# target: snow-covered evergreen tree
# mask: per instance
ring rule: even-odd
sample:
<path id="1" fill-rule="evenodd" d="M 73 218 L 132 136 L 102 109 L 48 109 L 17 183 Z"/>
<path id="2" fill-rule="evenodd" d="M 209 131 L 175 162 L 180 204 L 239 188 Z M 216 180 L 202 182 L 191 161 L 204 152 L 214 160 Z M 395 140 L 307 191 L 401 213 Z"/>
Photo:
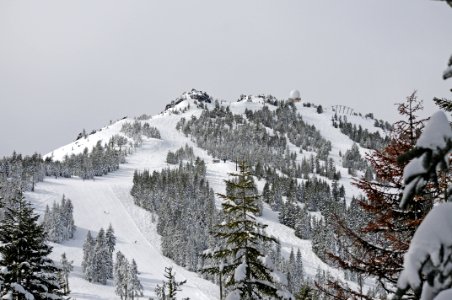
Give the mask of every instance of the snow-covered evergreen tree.
<path id="1" fill-rule="evenodd" d="M 34 211 L 30 203 L 25 200 L 21 192 L 17 192 L 16 196 L 13 200 L 13 205 L 7 208 L 4 218 L 0 222 L 0 295 L 1 299 L 63 299 L 64 292 L 61 289 L 57 275 L 59 271 L 51 259 L 47 257 L 53 249 L 45 243 L 45 234 L 42 226 L 37 223 L 39 216 Z"/>
<path id="2" fill-rule="evenodd" d="M 264 232 L 265 225 L 258 223 L 254 215 L 259 212 L 257 201 L 259 195 L 250 193 L 254 188 L 249 167 L 242 163 L 240 163 L 240 172 L 231 174 L 235 179 L 226 181 L 230 193 L 218 195 L 224 200 L 222 204 L 226 220 L 217 226 L 218 230 L 214 233 L 215 237 L 225 241 L 225 247 L 218 247 L 204 252 L 204 256 L 210 260 L 225 262 L 220 268 L 218 265 L 204 268 L 204 273 L 215 274 L 221 273 L 226 279 L 226 287 L 228 291 L 227 299 L 262 299 L 262 297 L 269 297 L 274 299 L 291 298 L 290 293 L 280 291 L 276 286 L 274 275 L 259 247 L 263 242 L 272 242 L 276 243 L 276 239 L 267 236 Z"/>
<path id="3" fill-rule="evenodd" d="M 128 286 L 129 282 L 129 264 L 127 260 L 123 254 L 119 250 L 116 254 L 116 261 L 114 265 L 114 277 L 115 293 L 122 299 L 127 299 L 129 288 Z"/>
<path id="4" fill-rule="evenodd" d="M 111 224 L 109 224 L 109 226 L 107 230 L 105 235 L 106 237 L 106 244 L 107 244 L 110 255 L 109 260 L 110 264 L 109 262 L 107 273 L 108 273 L 108 278 L 113 278 L 113 253 L 115 248 L 116 242 L 116 237 L 114 233 L 114 230 Z"/>
<path id="5" fill-rule="evenodd" d="M 130 264 L 129 264 L 127 280 L 128 278 L 128 293 L 129 297 L 133 300 L 136 296 L 137 297 L 143 296 L 143 287 L 138 277 L 138 268 L 135 260 L 133 258 Z"/>
<path id="6" fill-rule="evenodd" d="M 69 275 L 70 273 L 73 269 L 73 261 L 69 261 L 66 256 L 66 252 L 61 255 L 60 265 L 60 269 L 61 269 L 60 273 L 62 276 L 61 280 L 62 278 L 63 283 L 62 284 L 63 288 L 63 292 L 66 294 L 70 293 L 69 282 Z"/>
<path id="7" fill-rule="evenodd" d="M 161 284 L 163 285 L 157 285 L 155 289 L 156 294 L 158 298 L 158 300 L 176 300 L 176 296 L 178 291 L 181 291 L 181 287 L 186 283 L 186 280 L 182 281 L 176 281 L 175 274 L 172 270 L 172 267 L 165 267 L 165 272 L 164 277 L 167 279 Z"/>
<path id="8" fill-rule="evenodd" d="M 92 281 L 93 263 L 92 261 L 95 243 L 90 231 L 88 231 L 85 241 L 83 245 L 83 250 L 82 269 L 83 273 L 84 271 L 85 279 Z"/>
<path id="9" fill-rule="evenodd" d="M 101 228 L 96 238 L 96 243 L 94 248 L 93 259 L 94 270 L 93 271 L 93 281 L 103 284 L 106 284 L 107 280 L 110 276 L 109 275 L 110 265 L 112 264 L 110 252 L 106 241 L 105 232 L 103 228 Z"/>

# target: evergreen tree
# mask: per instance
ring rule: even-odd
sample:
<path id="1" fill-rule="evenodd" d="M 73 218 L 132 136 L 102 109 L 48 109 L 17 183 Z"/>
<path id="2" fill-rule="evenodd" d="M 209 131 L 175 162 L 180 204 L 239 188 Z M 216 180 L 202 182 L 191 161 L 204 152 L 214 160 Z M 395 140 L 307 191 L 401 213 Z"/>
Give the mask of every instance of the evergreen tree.
<path id="1" fill-rule="evenodd" d="M 95 241 L 92 236 L 90 231 L 88 231 L 87 236 L 83 245 L 83 251 L 82 270 L 85 275 L 85 279 L 86 279 L 91 282 L 93 278 L 94 265 L 93 264 L 93 256 L 95 244 Z"/>
<path id="2" fill-rule="evenodd" d="M 108 273 L 108 278 L 113 278 L 113 254 L 116 243 L 116 237 L 114 234 L 114 230 L 111 224 L 109 224 L 109 226 L 107 230 L 105 235 L 106 237 L 106 244 L 108 248 L 109 252 L 109 261 L 107 273 Z"/>
<path id="3" fill-rule="evenodd" d="M 109 274 L 110 266 L 112 265 L 111 256 L 107 243 L 105 235 L 105 232 L 103 228 L 101 228 L 96 238 L 96 243 L 94 248 L 93 257 L 93 276 L 92 280 L 102 284 L 106 284 L 108 278 L 110 278 Z"/>
<path id="4" fill-rule="evenodd" d="M 128 275 L 128 293 L 130 297 L 132 300 L 136 297 L 143 296 L 143 287 L 138 277 L 138 270 L 137 265 L 134 259 L 131 260 L 133 261 L 129 264 Z"/>
<path id="5" fill-rule="evenodd" d="M 219 195 L 224 201 L 222 205 L 226 221 L 217 226 L 218 231 L 214 232 L 215 237 L 225 241 L 226 246 L 207 251 L 203 254 L 208 259 L 225 262 L 221 268 L 217 266 L 204 268 L 203 272 L 210 274 L 222 274 L 226 279 L 226 287 L 229 291 L 229 297 L 240 297 L 240 299 L 261 299 L 266 296 L 277 299 L 283 298 L 283 293 L 277 289 L 273 280 L 271 269 L 267 266 L 260 246 L 265 242 L 272 242 L 276 243 L 276 239 L 266 236 L 264 232 L 265 225 L 258 223 L 254 215 L 259 212 L 257 201 L 259 195 L 250 193 L 254 188 L 249 167 L 242 163 L 240 163 L 240 172 L 231 174 L 235 179 L 225 181 L 231 192 Z"/>
<path id="6" fill-rule="evenodd" d="M 63 253 L 61 257 L 60 263 L 61 267 L 61 271 L 63 284 L 63 292 L 66 294 L 70 293 L 69 282 L 68 278 L 70 273 L 73 269 L 73 261 L 68 261 L 66 257 L 66 253 Z"/>
<path id="7" fill-rule="evenodd" d="M 129 287 L 128 286 L 129 281 L 128 278 L 128 273 L 129 265 L 127 260 L 123 254 L 119 251 L 118 251 L 116 255 L 116 261 L 114 267 L 114 275 L 115 293 L 122 299 L 127 299 Z"/>
<path id="8" fill-rule="evenodd" d="M 17 192 L 16 196 L 12 201 L 11 206 L 6 208 L 5 216 L 0 222 L 0 296 L 3 299 L 63 299 L 64 292 L 60 290 L 60 286 L 57 275 L 59 270 L 54 264 L 52 260 L 47 257 L 53 249 L 45 243 L 45 234 L 42 226 L 37 223 L 39 216 L 35 214 L 30 203 L 25 200 L 21 192 Z"/>
<path id="9" fill-rule="evenodd" d="M 162 285 L 157 285 L 155 289 L 156 295 L 157 293 L 158 300 L 176 300 L 176 295 L 178 291 L 181 291 L 181 286 L 183 286 L 186 282 L 186 280 L 177 282 L 175 278 L 175 273 L 173 273 L 172 268 L 173 267 L 165 267 L 165 272 L 164 276 L 167 280 L 162 283 Z"/>

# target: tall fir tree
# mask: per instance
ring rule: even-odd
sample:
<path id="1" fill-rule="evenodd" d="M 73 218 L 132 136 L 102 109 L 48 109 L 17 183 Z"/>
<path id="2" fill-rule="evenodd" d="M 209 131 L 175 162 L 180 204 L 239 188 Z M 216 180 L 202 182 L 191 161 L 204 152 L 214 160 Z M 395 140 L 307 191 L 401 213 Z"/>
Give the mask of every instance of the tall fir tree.
<path id="1" fill-rule="evenodd" d="M 90 231 L 88 231 L 87 236 L 83 245 L 83 253 L 82 266 L 82 270 L 84 274 L 85 279 L 91 282 L 93 279 L 94 266 L 93 261 L 93 256 L 95 244 L 95 241 L 92 236 Z"/>
<path id="2" fill-rule="evenodd" d="M 128 271 L 129 265 L 127 260 L 123 254 L 119 250 L 116 254 L 116 261 L 114 267 L 114 275 L 115 293 L 122 299 L 127 299 L 128 291 L 129 290 L 128 283 L 129 282 L 128 277 Z"/>
<path id="3" fill-rule="evenodd" d="M 57 275 L 59 270 L 48 256 L 52 252 L 52 248 L 46 244 L 43 226 L 38 224 L 38 220 L 39 216 L 35 213 L 30 203 L 26 201 L 21 192 L 19 190 L 6 209 L 4 217 L 0 222 L 0 297 L 3 299 L 63 299 L 64 293 L 61 289 Z"/>
<path id="4" fill-rule="evenodd" d="M 96 243 L 94 248 L 93 259 L 93 281 L 100 283 L 105 285 L 109 277 L 110 266 L 112 263 L 111 259 L 111 255 L 106 241 L 105 232 L 103 228 L 101 228 L 98 233 L 96 239 Z"/>
<path id="5" fill-rule="evenodd" d="M 128 282 L 129 280 L 128 287 L 128 293 L 131 299 L 134 300 L 136 296 L 137 297 L 143 296 L 143 287 L 138 277 L 138 270 L 136 262 L 133 258 L 130 264 L 129 263 L 128 276 Z"/>
<path id="6" fill-rule="evenodd" d="M 259 212 L 258 201 L 259 195 L 256 194 L 250 169 L 243 161 L 239 167 L 239 173 L 232 173 L 233 180 L 226 180 L 228 194 L 218 194 L 223 200 L 222 206 L 226 220 L 217 226 L 217 231 L 212 234 L 217 238 L 225 241 L 225 246 L 209 250 L 204 252 L 204 257 L 214 261 L 222 261 L 224 265 L 215 264 L 215 266 L 203 268 L 203 272 L 211 275 L 221 274 L 226 282 L 225 286 L 228 292 L 226 299 L 235 299 L 234 297 L 247 300 L 267 298 L 274 299 L 283 299 L 284 293 L 275 286 L 271 268 L 266 264 L 261 248 L 264 242 L 277 243 L 276 239 L 265 235 L 264 230 L 266 226 L 256 221 L 255 215 Z M 291 298 L 290 294 L 286 293 L 287 298 Z"/>
<path id="7" fill-rule="evenodd" d="M 109 279 L 113 278 L 113 253 L 115 248 L 116 242 L 116 237 L 114 233 L 114 229 L 110 223 L 109 226 L 105 234 L 106 239 L 106 243 L 109 251 L 109 257 L 107 274 Z"/>

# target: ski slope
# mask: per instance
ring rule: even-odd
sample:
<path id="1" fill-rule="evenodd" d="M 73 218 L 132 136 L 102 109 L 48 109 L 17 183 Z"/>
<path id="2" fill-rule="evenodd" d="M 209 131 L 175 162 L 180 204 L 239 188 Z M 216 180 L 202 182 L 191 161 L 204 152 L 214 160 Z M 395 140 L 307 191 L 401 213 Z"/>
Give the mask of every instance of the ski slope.
<path id="1" fill-rule="evenodd" d="M 75 299 L 120 299 L 114 293 L 114 283 L 110 280 L 106 286 L 87 282 L 83 277 L 81 269 L 82 255 L 82 247 L 88 231 L 95 237 L 102 226 L 105 230 L 111 222 L 117 238 L 116 251 L 120 251 L 130 260 L 135 258 L 140 273 L 139 277 L 143 285 L 146 297 L 153 297 L 155 286 L 162 282 L 164 268 L 173 265 L 177 280 L 187 280 L 179 296 L 198 300 L 219 299 L 219 288 L 212 283 L 203 279 L 198 275 L 174 264 L 171 260 L 162 255 L 160 247 L 160 237 L 156 231 L 156 220 L 150 213 L 134 205 L 130 192 L 134 170 L 160 170 L 167 167 L 166 156 L 168 151 L 174 151 L 186 144 L 193 147 L 196 155 L 205 160 L 207 169 L 207 179 L 215 192 L 225 193 L 225 181 L 228 177 L 228 173 L 235 171 L 235 164 L 228 162 L 214 163 L 212 158 L 203 150 L 197 147 L 189 138 L 175 129 L 177 122 L 183 117 L 188 118 L 194 115 L 198 116 L 202 111 L 187 99 L 169 110 L 151 118 L 146 121 L 160 131 L 162 139 L 145 139 L 142 146 L 127 158 L 127 163 L 120 166 L 119 170 L 106 176 L 84 181 L 79 178 L 59 179 L 47 178 L 35 188 L 35 192 L 26 193 L 27 198 L 33 203 L 39 213 L 43 213 L 46 205 L 50 205 L 55 201 L 60 201 L 63 194 L 72 200 L 74 207 L 74 217 L 77 228 L 74 239 L 54 245 L 53 259 L 58 261 L 64 251 L 69 259 L 74 261 L 74 270 L 70 275 L 71 296 Z M 280 240 L 283 255 L 288 256 L 291 250 L 301 250 L 306 275 L 314 277 L 318 269 L 328 271 L 334 276 L 344 280 L 343 272 L 330 267 L 324 263 L 313 253 L 311 241 L 302 240 L 295 236 L 294 231 L 278 222 L 278 214 L 265 205 L 263 215 L 257 219 L 267 225 L 267 233 L 276 237 Z M 359 192 L 350 183 L 351 179 L 342 168 L 339 153 L 351 148 L 352 141 L 331 125 L 331 117 L 327 114 L 317 114 L 314 109 L 298 108 L 305 121 L 316 126 L 324 137 L 332 141 L 333 147 L 332 155 L 342 174 L 341 184 L 345 186 L 349 197 Z M 118 134 L 123 123 L 134 119 L 125 119 L 110 125 L 88 137 L 60 148 L 48 154 L 55 159 L 63 159 L 65 155 L 80 153 L 85 147 L 92 148 L 99 140 L 105 143 L 114 135 Z M 257 109 L 264 104 L 253 102 L 242 102 L 231 105 L 231 111 L 242 114 L 246 108 Z M 173 112 L 178 109 L 189 109 L 180 115 Z M 221 199 L 216 199 L 217 208 L 221 207 Z"/>

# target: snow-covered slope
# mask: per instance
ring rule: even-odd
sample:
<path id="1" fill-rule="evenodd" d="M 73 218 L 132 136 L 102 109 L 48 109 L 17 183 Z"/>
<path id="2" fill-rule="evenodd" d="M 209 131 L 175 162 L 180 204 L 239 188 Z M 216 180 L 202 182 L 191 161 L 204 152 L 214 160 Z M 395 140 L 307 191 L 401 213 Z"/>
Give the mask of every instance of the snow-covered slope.
<path id="1" fill-rule="evenodd" d="M 74 261 L 74 270 L 70 276 L 71 295 L 76 299 L 117 299 L 111 280 L 106 286 L 90 283 L 83 279 L 81 268 L 82 254 L 82 246 L 88 230 L 95 235 L 101 227 L 106 228 L 111 223 L 118 239 L 116 250 L 120 251 L 129 259 L 135 258 L 139 269 L 146 297 L 154 296 L 154 287 L 163 280 L 164 267 L 173 266 L 178 280 L 188 280 L 180 295 L 192 299 L 219 299 L 218 287 L 196 274 L 176 265 L 170 260 L 162 255 L 160 247 L 160 238 L 156 231 L 156 222 L 150 213 L 134 205 L 130 192 L 134 170 L 159 170 L 167 167 L 166 156 L 168 151 L 174 151 L 186 144 L 193 147 L 196 155 L 205 160 L 207 167 L 207 178 L 214 191 L 224 193 L 225 187 L 224 180 L 228 178 L 228 173 L 235 171 L 235 165 L 230 162 L 215 163 L 206 151 L 199 148 L 187 137 L 175 128 L 177 123 L 182 117 L 189 118 L 193 115 L 198 116 L 202 110 L 196 106 L 200 99 L 192 99 L 189 94 L 185 98 L 172 105 L 164 112 L 145 121 L 160 131 L 162 139 L 144 139 L 143 145 L 133 154 L 127 157 L 127 163 L 122 165 L 119 170 L 106 176 L 84 181 L 80 178 L 62 179 L 46 178 L 44 182 L 39 184 L 34 192 L 26 194 L 41 214 L 44 210 L 46 205 L 59 200 L 64 193 L 73 202 L 75 223 L 77 227 L 75 238 L 60 244 L 54 244 L 53 258 L 58 261 L 61 253 L 66 252 L 67 256 Z M 301 250 L 306 274 L 314 276 L 318 268 L 330 271 L 332 275 L 343 279 L 343 273 L 326 265 L 312 251 L 312 242 L 295 237 L 294 230 L 278 223 L 278 214 L 265 205 L 263 216 L 257 219 L 268 225 L 267 232 L 277 237 L 281 242 L 283 254 L 287 256 L 292 248 Z M 349 197 L 359 192 L 350 184 L 351 179 L 345 169 L 340 168 L 341 160 L 339 153 L 351 148 L 353 142 L 330 124 L 332 113 L 327 111 L 322 114 L 317 114 L 314 108 L 307 108 L 297 103 L 297 108 L 305 121 L 316 126 L 324 137 L 332 142 L 333 149 L 331 154 L 342 174 L 341 184 L 345 186 Z M 47 155 L 59 160 L 68 155 L 81 153 L 85 147 L 92 148 L 99 140 L 105 143 L 114 135 L 119 134 L 123 122 L 133 122 L 133 119 L 124 119 L 108 126 L 84 139 L 77 141 L 53 151 Z M 257 109 L 266 104 L 251 97 L 251 101 L 234 102 L 230 106 L 232 113 L 242 113 L 247 109 Z M 217 208 L 221 206 L 220 200 L 216 199 Z M 205 105 L 213 106 L 213 103 L 205 102 Z"/>
<path id="2" fill-rule="evenodd" d="M 98 130 L 94 133 L 90 134 L 85 138 L 83 137 L 67 145 L 61 147 L 45 155 L 43 159 L 49 157 L 56 161 L 62 161 L 66 155 L 71 156 L 69 155 L 82 153 L 86 147 L 90 151 L 100 140 L 102 145 L 107 144 L 111 137 L 117 134 L 124 136 L 126 138 L 120 131 L 123 124 L 133 122 L 133 119 L 128 118 L 124 118 Z"/>

